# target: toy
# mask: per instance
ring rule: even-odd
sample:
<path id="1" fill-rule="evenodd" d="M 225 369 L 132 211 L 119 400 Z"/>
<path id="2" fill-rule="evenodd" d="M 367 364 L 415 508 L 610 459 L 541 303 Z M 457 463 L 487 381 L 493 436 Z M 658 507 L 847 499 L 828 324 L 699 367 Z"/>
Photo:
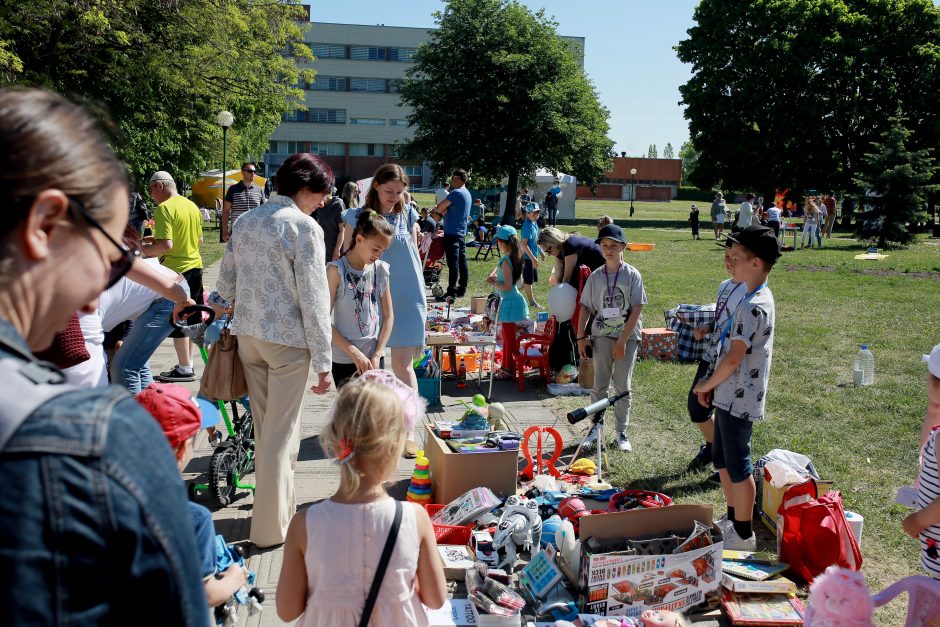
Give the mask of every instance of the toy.
<path id="1" fill-rule="evenodd" d="M 573 463 L 571 465 L 569 469 L 571 473 L 587 476 L 593 476 L 596 472 L 597 469 L 596 464 L 593 460 L 586 458 L 579 458 Z"/>
<path id="2" fill-rule="evenodd" d="M 222 605 L 214 608 L 214 616 L 216 624 L 229 626 L 238 623 L 237 609 L 238 605 L 247 605 L 249 609 L 249 616 L 261 611 L 265 596 L 261 590 L 254 586 L 256 576 L 254 572 L 246 570 L 246 578 L 247 584 L 240 589 Z M 222 535 L 216 535 L 216 571 L 220 574 L 225 572 L 231 565 L 236 564 L 245 568 L 245 564 L 241 547 L 226 544 Z"/>
<path id="3" fill-rule="evenodd" d="M 555 316 L 556 320 L 560 323 L 570 320 L 574 314 L 577 304 L 577 291 L 574 287 L 567 283 L 561 283 L 550 289 L 548 297 L 548 310 L 550 314 Z"/>
<path id="4" fill-rule="evenodd" d="M 625 490 L 610 496 L 608 510 L 610 512 L 627 511 L 637 509 L 647 509 L 663 507 L 672 505 L 672 499 L 664 494 L 656 492 L 643 490 Z"/>
<path id="5" fill-rule="evenodd" d="M 556 374 L 555 378 L 555 382 L 559 384 L 567 384 L 572 382 L 578 377 L 578 369 L 574 366 L 570 364 L 567 364 L 560 369 Z"/>
<path id="6" fill-rule="evenodd" d="M 559 515 L 555 514 L 543 521 L 542 526 L 541 544 L 543 548 L 547 547 L 549 544 L 557 549 L 556 535 L 561 526 L 563 521 Z"/>
<path id="7" fill-rule="evenodd" d="M 580 627 L 589 625 L 597 627 L 686 627 L 689 623 L 677 612 L 666 610 L 646 610 L 637 618 L 623 616 L 609 617 L 582 614 L 572 621 L 560 620 L 554 623 L 555 627 Z"/>
<path id="8" fill-rule="evenodd" d="M 493 543 L 495 550 L 504 549 L 506 554 L 503 560 L 496 565 L 500 568 L 505 567 L 512 568 L 516 561 L 517 545 L 523 549 L 538 552 L 541 548 L 542 521 L 538 513 L 538 506 L 534 499 L 526 499 L 520 496 L 512 495 L 507 498 L 497 528 Z"/>
<path id="9" fill-rule="evenodd" d="M 573 525 L 570 521 L 564 520 L 556 532 L 555 540 L 561 557 L 567 565 L 570 574 L 576 579 L 580 571 L 580 554 L 581 542 L 577 540 Z"/>
<path id="10" fill-rule="evenodd" d="M 559 515 L 573 525 L 574 532 L 576 536 L 579 534 L 579 523 L 581 518 L 585 516 L 591 515 L 591 513 L 586 507 L 583 501 L 577 497 L 567 497 L 560 502 L 559 507 Z"/>
<path id="11" fill-rule="evenodd" d="M 554 465 L 561 456 L 564 441 L 558 431 L 550 427 L 531 426 L 523 433 L 522 444 L 523 453 L 527 464 L 520 474 L 528 478 L 533 478 L 536 474 L 541 475 L 543 468 L 554 477 L 559 477 L 560 473 Z M 554 448 L 552 456 L 547 459 L 543 458 L 543 433 L 551 435 L 554 442 Z M 536 437 L 536 456 L 532 455 L 529 448 L 529 439 L 534 433 Z"/>
<path id="12" fill-rule="evenodd" d="M 811 584 L 805 621 L 807 627 L 874 627 L 873 619 L 874 605 L 864 578 L 860 573 L 836 566 L 830 566 Z"/>
<path id="13" fill-rule="evenodd" d="M 487 408 L 487 414 L 491 430 L 506 430 L 507 428 L 504 420 L 505 414 L 505 409 L 502 403 L 496 402 L 489 404 Z M 477 396 L 483 399 L 482 395 L 476 395 L 474 398 L 474 402 L 476 403 Z"/>
<path id="14" fill-rule="evenodd" d="M 417 459 L 408 490 L 406 494 L 406 499 L 411 502 L 422 503 L 431 503 L 431 482 L 429 466 L 429 460 L 424 454 L 422 449 L 417 452 Z"/>
<path id="15" fill-rule="evenodd" d="M 492 536 L 488 531 L 482 530 L 477 530 L 472 533 L 470 543 L 476 559 L 481 562 L 488 565 L 495 566 L 498 560 L 498 556 L 494 546 L 494 541 Z"/>

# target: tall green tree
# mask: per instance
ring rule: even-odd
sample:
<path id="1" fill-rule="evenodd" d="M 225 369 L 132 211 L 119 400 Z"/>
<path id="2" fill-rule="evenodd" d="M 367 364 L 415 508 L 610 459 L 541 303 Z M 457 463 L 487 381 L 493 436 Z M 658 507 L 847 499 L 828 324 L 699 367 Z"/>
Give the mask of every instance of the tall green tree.
<path id="1" fill-rule="evenodd" d="M 651 144 L 648 149 L 647 156 L 647 158 L 658 158 L 658 153 L 657 148 L 655 144 Z"/>
<path id="2" fill-rule="evenodd" d="M 934 102 L 940 83 L 940 12 L 931 0 L 702 0 L 694 11 L 695 24 L 676 48 L 680 60 L 692 66 L 693 77 L 680 88 L 691 139 L 702 154 L 690 176 L 693 184 L 706 189 L 721 179 L 727 187 L 771 190 L 778 187 L 848 190 L 868 148 L 888 127 L 888 119 L 900 108 L 909 116 L 912 147 L 919 148 L 936 145 L 940 139 L 940 111 Z"/>
<path id="3" fill-rule="evenodd" d="M 673 146 L 668 141 L 663 151 L 663 159 L 674 159 L 675 157 Z"/>
<path id="4" fill-rule="evenodd" d="M 678 157 L 682 160 L 680 185 L 684 186 L 691 185 L 690 178 L 690 174 L 697 166 L 700 153 L 691 141 L 686 141 L 680 148 Z"/>
<path id="5" fill-rule="evenodd" d="M 572 174 L 582 183 L 593 187 L 609 169 L 612 141 L 607 137 L 609 113 L 599 102 L 595 88 L 585 74 L 570 45 L 557 34 L 557 23 L 540 11 L 534 13 L 515 0 L 450 0 L 444 10 L 434 14 L 438 27 L 416 53 L 414 63 L 400 89 L 402 102 L 413 109 L 408 120 L 415 130 L 413 138 L 401 148 L 405 156 L 431 161 L 436 176 L 444 178 L 455 167 L 468 168 L 473 178 L 508 180 L 507 202 L 503 212 L 506 219 L 514 220 L 514 199 L 520 176 L 533 173 L 540 168 Z"/>
<path id="6" fill-rule="evenodd" d="M 236 120 L 227 137 L 232 163 L 248 155 L 262 155 L 282 113 L 303 107 L 303 93 L 297 81 L 312 79 L 312 73 L 300 66 L 313 58 L 302 40 L 302 20 L 306 14 L 294 0 L 258 3 L 250 0 L 44 0 L 40 2 L 0 0 L 0 85 L 18 84 L 44 87 L 84 101 L 114 121 L 114 148 L 136 178 L 145 180 L 152 171 L 165 168 L 181 180 L 191 180 L 208 167 L 221 167 L 221 130 L 216 121 L 217 112 L 227 108 Z"/>
<path id="7" fill-rule="evenodd" d="M 863 214 L 859 215 L 858 234 L 860 238 L 877 242 L 880 247 L 911 243 L 915 238 L 908 225 L 926 220 L 928 214 L 924 210 L 928 194 L 937 190 L 940 186 L 930 183 L 940 169 L 931 155 L 932 149 L 910 150 L 906 147 L 912 133 L 904 126 L 905 120 L 894 116 L 889 122 L 889 128 L 883 133 L 880 141 L 871 143 L 871 152 L 866 153 L 861 164 L 861 175 L 854 180 L 861 192 Z"/>

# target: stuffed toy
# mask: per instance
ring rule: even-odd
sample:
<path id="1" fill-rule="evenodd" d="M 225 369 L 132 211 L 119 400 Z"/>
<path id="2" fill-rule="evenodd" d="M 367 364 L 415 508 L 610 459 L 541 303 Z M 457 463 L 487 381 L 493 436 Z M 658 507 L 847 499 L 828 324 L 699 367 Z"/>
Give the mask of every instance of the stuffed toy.
<path id="1" fill-rule="evenodd" d="M 864 577 L 859 573 L 834 565 L 828 567 L 822 575 L 816 578 L 810 587 L 807 610 L 804 623 L 806 627 L 875 627 L 873 620 L 874 604 Z"/>
<path id="2" fill-rule="evenodd" d="M 505 414 L 505 409 L 502 403 L 495 402 L 489 404 L 487 408 L 487 416 L 491 430 L 496 431 L 506 430 L 507 428 L 504 418 Z"/>
<path id="3" fill-rule="evenodd" d="M 689 623 L 677 612 L 666 610 L 645 610 L 639 618 L 625 617 L 609 617 L 593 615 L 581 614 L 573 622 L 563 621 L 554 622 L 554 627 L 688 627 Z"/>

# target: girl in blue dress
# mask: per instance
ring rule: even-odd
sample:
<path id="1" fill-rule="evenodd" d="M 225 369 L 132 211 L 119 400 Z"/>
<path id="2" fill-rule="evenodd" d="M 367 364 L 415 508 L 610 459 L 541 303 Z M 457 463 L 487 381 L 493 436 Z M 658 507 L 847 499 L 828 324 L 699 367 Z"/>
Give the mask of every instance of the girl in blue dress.
<path id="1" fill-rule="evenodd" d="M 424 344 L 427 307 L 423 273 L 417 246 L 419 214 L 403 199 L 410 181 L 403 169 L 397 164 L 387 164 L 378 168 L 374 174 L 362 208 L 348 210 L 344 215 L 346 235 L 344 241 L 353 242 L 352 233 L 361 212 L 371 209 L 384 216 L 394 231 L 391 244 L 381 258 L 388 266 L 393 279 L 389 283 L 394 314 L 393 326 L 387 345 L 390 349 L 392 371 L 401 381 L 417 390 L 417 381 L 412 365 L 415 354 Z M 405 446 L 405 457 L 414 457 L 418 448 L 412 433 Z"/>
<path id="2" fill-rule="evenodd" d="M 523 268 L 522 254 L 516 229 L 508 225 L 499 226 L 496 235 L 497 245 L 501 255 L 498 265 L 488 277 L 486 282 L 495 286 L 501 298 L 497 317 L 497 321 L 501 326 L 503 350 L 502 368 L 504 372 L 501 378 L 514 373 L 514 355 L 516 351 L 516 323 L 524 321 L 528 318 L 528 304 L 518 288 L 518 284 Z"/>

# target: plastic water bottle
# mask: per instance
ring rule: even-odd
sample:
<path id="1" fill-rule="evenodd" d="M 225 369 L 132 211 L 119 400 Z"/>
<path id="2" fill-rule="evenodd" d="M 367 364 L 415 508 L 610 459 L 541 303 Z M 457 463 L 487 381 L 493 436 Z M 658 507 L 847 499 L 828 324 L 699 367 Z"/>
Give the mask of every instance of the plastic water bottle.
<path id="1" fill-rule="evenodd" d="M 860 345 L 860 350 L 855 359 L 854 366 L 854 380 L 856 385 L 872 385 L 874 382 L 874 356 L 867 346 L 869 345 Z"/>

